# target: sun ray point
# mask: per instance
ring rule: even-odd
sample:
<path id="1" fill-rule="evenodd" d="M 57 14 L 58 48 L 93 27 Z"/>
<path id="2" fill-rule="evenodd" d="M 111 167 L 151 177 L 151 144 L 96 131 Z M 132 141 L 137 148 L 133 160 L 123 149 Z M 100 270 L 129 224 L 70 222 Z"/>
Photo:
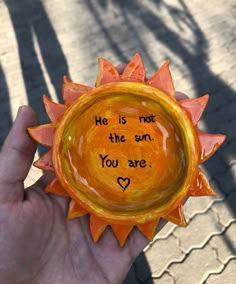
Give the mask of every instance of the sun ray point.
<path id="1" fill-rule="evenodd" d="M 95 85 L 95 87 L 97 87 L 104 84 L 109 82 L 113 82 L 120 81 L 120 75 L 116 68 L 108 61 L 105 59 L 100 57 L 98 60 L 99 66 L 99 68 L 97 77 Z"/>
<path id="2" fill-rule="evenodd" d="M 61 196 L 67 197 L 68 195 L 68 194 L 64 189 L 59 182 L 59 180 L 55 177 L 46 187 L 44 191 L 47 193 L 50 193 L 55 194 Z"/>
<path id="3" fill-rule="evenodd" d="M 88 211 L 83 208 L 73 200 L 71 200 L 69 206 L 69 208 L 67 218 L 68 220 L 83 216 L 89 213 L 88 212 Z"/>
<path id="4" fill-rule="evenodd" d="M 165 218 L 166 220 L 176 224 L 183 227 L 187 226 L 187 223 L 184 215 L 183 208 L 182 202 L 181 204 L 167 215 L 163 216 L 164 220 Z"/>
<path id="5" fill-rule="evenodd" d="M 167 60 L 147 82 L 148 84 L 152 86 L 160 89 L 166 93 L 168 95 L 175 100 L 175 90 L 172 77 L 169 68 L 169 60 Z"/>
<path id="6" fill-rule="evenodd" d="M 123 247 L 124 244 L 129 234 L 133 228 L 133 226 L 122 225 L 112 224 L 111 225 L 112 229 L 118 241 L 120 246 Z"/>
<path id="7" fill-rule="evenodd" d="M 198 98 L 190 99 L 186 99 L 178 101 L 178 103 L 182 108 L 186 110 L 188 114 L 189 114 L 194 126 L 196 126 L 201 117 L 209 99 L 209 95 L 207 94 Z"/>
<path id="8" fill-rule="evenodd" d="M 90 214 L 90 229 L 94 242 L 97 242 L 100 237 L 105 230 L 108 225 L 108 224 L 101 219 L 92 214 Z"/>
<path id="9" fill-rule="evenodd" d="M 198 136 L 201 148 L 200 159 L 200 163 L 204 162 L 206 160 L 212 156 L 223 143 L 225 140 L 226 136 L 222 134 L 213 134 L 207 133 L 200 131 L 198 131 Z"/>
<path id="10" fill-rule="evenodd" d="M 28 128 L 28 131 L 31 137 L 39 143 L 45 146 L 51 147 L 53 142 L 54 133 L 56 126 L 56 124 L 54 123 L 49 123 L 51 124 L 46 124 L 32 127 Z"/>
<path id="11" fill-rule="evenodd" d="M 82 95 L 92 89 L 91 87 L 84 85 L 75 83 L 69 80 L 70 79 L 66 76 L 65 75 L 63 79 L 62 92 L 62 96 L 65 103 L 67 107 L 69 106 Z"/>
<path id="12" fill-rule="evenodd" d="M 124 81 L 145 82 L 146 77 L 146 73 L 145 69 L 141 56 L 137 53 L 136 53 L 129 63 L 126 66 L 121 76 L 121 79 Z"/>
<path id="13" fill-rule="evenodd" d="M 46 170 L 54 172 L 54 169 L 52 161 L 52 153 L 50 149 L 48 152 L 47 152 L 32 164 L 39 169 Z"/>
<path id="14" fill-rule="evenodd" d="M 51 122 L 56 122 L 65 112 L 67 108 L 66 105 L 60 104 L 58 104 L 52 101 L 45 95 L 43 95 L 43 100 L 46 111 Z"/>
<path id="15" fill-rule="evenodd" d="M 143 225 L 137 225 L 138 229 L 151 241 L 153 240 L 157 227 L 158 224 L 160 219 L 156 219 L 156 220 L 142 224 Z"/>
<path id="16" fill-rule="evenodd" d="M 199 168 L 199 169 L 195 183 L 191 186 L 188 192 L 188 196 L 215 196 L 216 194 L 212 187 L 210 185 L 204 172 Z"/>

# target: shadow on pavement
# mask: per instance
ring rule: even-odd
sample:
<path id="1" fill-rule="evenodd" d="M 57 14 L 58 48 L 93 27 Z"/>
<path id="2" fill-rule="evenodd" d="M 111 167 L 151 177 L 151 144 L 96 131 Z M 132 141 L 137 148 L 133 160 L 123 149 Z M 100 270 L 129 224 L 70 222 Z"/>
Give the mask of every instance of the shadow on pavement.
<path id="1" fill-rule="evenodd" d="M 42 3 L 41 0 L 23 0 L 19 1 L 11 0 L 5 0 L 12 22 L 15 31 L 19 52 L 21 67 L 29 104 L 37 113 L 41 123 L 47 123 L 48 119 L 42 103 L 42 94 L 46 94 L 50 97 L 36 49 L 36 44 L 37 44 L 45 67 L 51 82 L 55 89 L 59 101 L 61 101 L 61 88 L 63 75 L 69 75 L 69 72 L 67 62 L 58 39 Z M 40 155 L 44 152 L 43 148 L 39 147 Z"/>
<path id="2" fill-rule="evenodd" d="M 152 277 L 151 274 L 149 266 L 144 254 L 145 253 L 141 253 L 136 259 L 135 263 L 134 263 L 129 272 L 126 278 L 123 282 L 123 284 L 136 284 L 145 283 L 152 284 L 153 282 L 151 278 Z"/>
<path id="3" fill-rule="evenodd" d="M 189 11 L 183 0 L 179 0 L 182 9 L 170 6 L 161 0 L 148 1 L 156 5 L 160 8 L 164 6 L 172 16 L 177 26 L 181 24 L 188 25 L 194 36 L 194 45 L 188 49 L 177 35 L 167 25 L 160 16 L 153 12 L 151 8 L 142 1 L 132 1 L 112 0 L 113 4 L 119 7 L 121 16 L 126 19 L 128 14 L 132 14 L 132 16 L 139 17 L 143 23 L 155 37 L 157 41 L 161 42 L 179 58 L 181 59 L 188 69 L 191 75 L 191 79 L 194 85 L 194 92 L 200 96 L 204 95 L 206 92 L 210 94 L 210 100 L 204 115 L 203 120 L 209 133 L 222 133 L 227 135 L 227 140 L 224 146 L 220 148 L 213 157 L 203 164 L 211 179 L 217 177 L 218 172 L 223 172 L 227 170 L 229 158 L 235 157 L 236 151 L 236 147 L 224 147 L 236 139 L 236 132 L 232 126 L 232 121 L 236 118 L 234 114 L 234 109 L 230 110 L 229 106 L 236 103 L 236 92 L 228 85 L 213 73 L 207 63 L 208 56 L 207 51 L 208 45 L 206 37 Z M 87 5 L 91 8 L 91 12 L 96 18 L 98 25 L 100 22 L 99 17 L 98 8 L 99 4 L 105 10 L 109 2 L 106 0 L 100 0 L 92 5 L 92 1 L 86 1 Z M 101 29 L 104 30 L 104 35 L 109 34 L 107 40 L 113 44 L 116 41 L 112 38 L 117 35 L 112 34 L 102 25 Z M 133 29 L 127 21 L 127 29 L 131 28 L 134 33 L 133 37 L 138 43 L 140 38 L 138 31 Z M 228 176 L 227 181 L 232 189 L 236 187 L 233 176 Z M 119 56 L 120 60 L 126 58 L 122 52 L 115 51 L 116 55 Z M 143 48 L 142 55 L 147 56 L 148 51 Z M 236 205 L 231 208 L 236 217 Z M 227 194 L 222 187 L 219 187 L 223 194 Z"/>
<path id="4" fill-rule="evenodd" d="M 5 77 L 4 72 L 1 65 L 0 66 L 0 131 L 0 150 L 1 150 L 3 143 L 9 131 L 12 124 L 11 111 L 10 103 L 9 98 L 8 89 Z"/>
<path id="5" fill-rule="evenodd" d="M 106 0 L 93 1 L 89 0 L 84 3 L 96 22 L 111 49 L 121 62 L 127 62 L 129 59 L 123 49 L 119 47 L 116 34 L 108 29 L 100 15 L 101 7 L 105 12 L 110 2 L 116 7 L 135 43 L 138 52 L 141 51 L 142 56 L 146 58 L 149 65 L 157 69 L 153 60 L 143 41 L 142 36 L 128 15 L 132 15 L 132 19 L 139 19 L 157 41 L 161 43 L 177 57 L 185 66 L 188 70 L 194 87 L 194 92 L 199 96 L 203 96 L 206 92 L 210 94 L 210 100 L 203 119 L 207 131 L 211 133 L 223 133 L 228 136 L 224 146 L 208 161 L 204 163 L 204 167 L 211 179 L 219 185 L 218 189 L 224 196 L 228 196 L 235 187 L 235 179 L 229 165 L 229 161 L 236 156 L 236 133 L 235 126 L 236 93 L 231 87 L 214 74 L 207 62 L 208 56 L 208 44 L 207 37 L 197 23 L 183 0 L 176 1 L 179 6 L 172 6 L 161 0 L 138 1 Z M 56 35 L 41 1 L 21 0 L 22 1 L 4 0 L 9 10 L 16 35 L 23 76 L 30 106 L 38 112 L 42 124 L 48 121 L 42 103 L 42 93 L 48 94 L 48 90 L 39 61 L 35 47 L 35 40 L 37 41 L 44 64 L 48 74 L 60 100 L 61 77 L 65 74 L 69 74 L 67 63 L 61 47 Z M 181 26 L 186 26 L 191 32 L 193 40 L 189 46 L 171 29 L 161 16 L 162 8 L 167 11 L 175 23 L 177 29 L 182 33 Z M 5 104 L 4 109 L 10 113 L 10 109 L 7 88 L 3 72 L 0 68 L 1 91 L 4 95 Z M 135 270 L 136 263 L 142 263 L 137 267 L 144 269 L 146 275 L 151 273 L 144 255 L 140 254 L 130 273 Z M 236 200 L 231 200 L 227 204 L 236 217 Z M 234 245 L 229 240 L 224 241 L 235 255 Z M 227 180 L 227 187 L 222 181 L 222 177 Z M 152 9 L 153 5 L 158 9 L 158 13 Z M 127 279 L 131 279 L 133 275 L 129 274 Z M 6 120 L 11 120 L 6 115 Z M 127 43 L 126 49 L 130 48 Z M 146 4 L 151 2 L 151 6 Z"/>
<path id="6" fill-rule="evenodd" d="M 119 11 L 119 15 L 123 17 L 123 23 L 128 26 L 125 28 L 132 34 L 131 38 L 135 41 L 135 46 L 137 46 L 137 51 L 141 50 L 141 54 L 147 61 L 150 66 L 153 66 L 153 62 L 142 40 L 142 36 L 136 28 L 128 16 L 139 19 L 142 23 L 156 39 L 156 41 L 160 42 L 178 58 L 185 66 L 188 69 L 194 88 L 193 92 L 198 96 L 202 96 L 206 93 L 210 93 L 210 100 L 204 115 L 202 119 L 208 133 L 219 133 L 226 134 L 227 138 L 224 144 L 216 154 L 204 163 L 204 168 L 208 174 L 212 182 L 216 183 L 221 194 L 226 197 L 225 201 L 236 218 L 236 200 L 226 198 L 236 186 L 233 174 L 229 169 L 229 161 L 236 156 L 236 133 L 235 129 L 236 119 L 235 113 L 236 105 L 236 93 L 230 86 L 213 73 L 207 63 L 208 55 L 208 44 L 207 37 L 201 29 L 188 9 L 186 1 L 178 0 L 178 7 L 172 6 L 161 0 L 144 1 L 100 0 L 95 3 L 90 0 L 85 3 L 91 12 L 104 35 L 107 39 L 108 44 L 112 47 L 116 46 L 114 52 L 119 59 L 123 62 L 126 57 L 123 51 L 119 48 L 119 44 L 116 33 L 110 33 L 108 28 L 104 24 L 101 19 L 101 8 L 105 12 L 111 2 Z M 194 39 L 188 49 L 184 41 L 179 37 L 177 33 L 171 30 L 161 16 L 162 9 L 166 9 L 171 16 L 181 35 L 182 30 L 181 26 L 186 26 L 190 29 Z M 225 243 L 235 256 L 236 253 L 235 247 L 230 241 L 225 239 Z M 153 4 L 160 12 L 153 11 Z M 227 175 L 227 187 L 224 181 Z"/>

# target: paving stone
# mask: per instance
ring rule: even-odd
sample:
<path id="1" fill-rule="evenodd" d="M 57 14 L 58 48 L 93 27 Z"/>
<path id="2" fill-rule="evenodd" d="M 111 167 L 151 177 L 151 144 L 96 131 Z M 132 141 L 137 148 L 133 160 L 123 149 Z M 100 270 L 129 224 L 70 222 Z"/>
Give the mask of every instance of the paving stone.
<path id="1" fill-rule="evenodd" d="M 223 226 L 217 222 L 217 218 L 215 214 L 211 211 L 209 211 L 205 214 L 199 214 L 194 217 L 186 228 L 183 228 L 179 227 L 175 230 L 174 235 L 178 237 L 180 241 L 180 246 L 186 253 L 190 251 L 194 248 L 198 248 L 202 247 L 206 244 L 209 239 L 211 235 L 220 233 L 223 229 Z"/>
<path id="2" fill-rule="evenodd" d="M 210 240 L 209 244 L 214 248 L 217 250 L 217 256 L 220 261 L 225 264 L 226 263 L 230 260 L 229 259 L 235 256 L 236 256 L 236 238 L 235 240 L 236 232 L 236 222 L 234 223 L 232 223 L 223 234 L 216 236 L 215 236 Z"/>
<path id="3" fill-rule="evenodd" d="M 177 227 L 174 223 L 168 222 L 158 233 L 155 237 L 154 239 L 154 243 L 157 240 L 161 239 L 165 239 L 169 237 L 175 229 Z"/>
<path id="4" fill-rule="evenodd" d="M 190 197 L 184 206 L 184 212 L 187 221 L 191 218 L 200 213 L 206 212 L 214 203 L 224 199 L 224 197 L 220 195 L 218 195 L 214 197 L 210 196 L 211 197 Z"/>
<path id="5" fill-rule="evenodd" d="M 235 220 L 236 200 L 236 191 L 232 191 L 227 198 L 220 202 L 213 204 L 212 209 L 215 213 L 216 212 L 219 222 L 224 226 L 228 226 L 228 224 L 234 220 Z"/>
<path id="6" fill-rule="evenodd" d="M 235 283 L 236 275 L 236 259 L 232 259 L 225 267 L 223 271 L 221 273 L 217 274 L 209 275 L 211 276 L 207 279 L 206 284 L 221 284 L 225 283 L 229 284 L 233 284 Z"/>
<path id="7" fill-rule="evenodd" d="M 173 263 L 168 270 L 170 271 L 171 275 L 173 275 L 175 279 L 175 284 L 197 284 L 202 283 L 210 273 L 217 273 L 223 268 L 223 264 L 216 260 L 216 252 L 208 245 L 201 249 L 197 249 L 192 251 L 185 260 L 181 263 Z"/>
<path id="8" fill-rule="evenodd" d="M 175 279 L 167 273 L 164 273 L 162 277 L 158 279 L 151 279 L 150 284 L 175 284 Z"/>
<path id="9" fill-rule="evenodd" d="M 162 274 L 162 273 L 171 261 L 180 261 L 184 258 L 184 254 L 180 249 L 178 244 L 178 240 L 173 236 L 172 235 L 167 239 L 169 240 L 158 240 L 154 242 L 151 248 L 145 252 L 145 255 L 150 266 L 151 272 L 156 276 L 158 276 Z"/>

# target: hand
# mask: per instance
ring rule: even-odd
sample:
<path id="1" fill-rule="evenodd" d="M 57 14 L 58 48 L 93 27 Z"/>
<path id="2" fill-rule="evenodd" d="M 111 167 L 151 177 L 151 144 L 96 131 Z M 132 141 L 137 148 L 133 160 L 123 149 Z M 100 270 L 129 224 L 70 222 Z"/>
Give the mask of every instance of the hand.
<path id="1" fill-rule="evenodd" d="M 20 283 L 66 284 L 81 283 L 122 283 L 133 261 L 149 242 L 136 228 L 130 235 L 124 247 L 120 248 L 111 230 L 107 229 L 97 244 L 93 244 L 90 233 L 88 216 L 68 221 L 66 219 L 68 203 L 68 199 L 45 193 L 43 190 L 52 177 L 47 174 L 28 189 L 24 189 L 24 181 L 31 166 L 36 148 L 36 144 L 28 135 L 27 128 L 37 124 L 36 116 L 31 108 L 24 106 L 20 110 L 13 126 L 3 146 L 0 156 L 0 275 L 1 283 L 7 283 L 11 284 Z"/>
<path id="2" fill-rule="evenodd" d="M 31 188 L 24 189 L 24 181 L 31 166 L 37 145 L 28 135 L 27 128 L 37 124 L 36 116 L 31 108 L 25 106 L 20 108 L 14 124 L 3 146 L 0 156 L 0 275 L 1 283 L 13 284 L 18 283 L 34 284 L 41 283 L 45 284 L 49 283 L 61 284 L 86 283 L 122 283 L 133 261 L 149 242 L 136 228 L 132 231 L 124 247 L 120 248 L 111 230 L 107 228 L 98 243 L 94 244 L 91 238 L 88 216 L 68 221 L 66 218 L 69 199 L 45 193 L 43 190 L 52 177 L 48 174 L 43 175 Z M 157 232 L 165 225 L 164 221 L 159 224 Z M 187 97 L 182 94 L 177 94 L 179 100 Z"/>

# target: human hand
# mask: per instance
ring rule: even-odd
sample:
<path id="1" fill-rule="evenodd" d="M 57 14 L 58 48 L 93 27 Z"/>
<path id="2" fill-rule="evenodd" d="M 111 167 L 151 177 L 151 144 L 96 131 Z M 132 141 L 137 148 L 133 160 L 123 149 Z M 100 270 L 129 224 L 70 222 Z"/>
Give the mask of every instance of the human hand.
<path id="1" fill-rule="evenodd" d="M 0 153 L 0 270 L 1 282 L 6 283 L 77 283 L 86 279 L 86 283 L 120 283 L 124 278 L 132 262 L 148 243 L 144 236 L 137 230 L 133 230 L 123 248 L 119 247 L 115 238 L 109 227 L 96 245 L 90 237 L 88 216 L 70 221 L 65 220 L 68 204 L 68 199 L 47 194 L 43 190 L 51 178 L 49 175 L 45 175 L 35 184 L 24 190 L 24 181 L 31 165 L 36 148 L 36 145 L 28 135 L 26 129 L 37 123 L 35 113 L 28 107 L 23 107 L 19 113 L 12 129 Z M 119 66 L 118 70 L 122 71 L 125 66 Z"/>
<path id="2" fill-rule="evenodd" d="M 61 283 L 65 284 L 70 283 L 122 283 L 133 261 L 148 243 L 147 239 L 136 229 L 131 233 L 124 247 L 120 248 L 111 230 L 108 227 L 98 243 L 94 244 L 91 237 L 89 227 L 89 217 L 85 216 L 75 220 L 66 220 L 67 210 L 69 199 L 45 193 L 43 190 L 52 177 L 47 174 L 29 188 L 24 189 L 24 181 L 31 166 L 36 148 L 36 144 L 28 135 L 27 128 L 37 124 L 36 116 L 31 108 L 24 106 L 20 110 L 13 126 L 3 146 L 0 156 L 0 273 L 1 283 L 13 284 L 18 283 L 44 283 Z"/>

